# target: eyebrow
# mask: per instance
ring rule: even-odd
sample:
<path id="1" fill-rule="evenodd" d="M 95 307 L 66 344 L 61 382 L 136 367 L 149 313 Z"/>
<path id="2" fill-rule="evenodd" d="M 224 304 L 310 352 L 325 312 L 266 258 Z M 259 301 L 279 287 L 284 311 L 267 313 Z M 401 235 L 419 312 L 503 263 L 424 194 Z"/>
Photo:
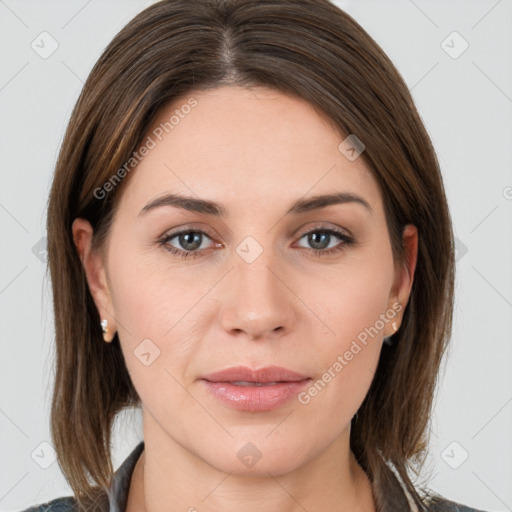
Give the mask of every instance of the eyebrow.
<path id="1" fill-rule="evenodd" d="M 226 216 L 227 212 L 226 208 L 221 204 L 214 201 L 175 194 L 167 194 L 149 202 L 144 206 L 139 214 L 141 216 L 157 208 L 165 206 L 172 206 L 194 212 L 219 217 Z M 301 214 L 332 205 L 349 203 L 360 204 L 373 214 L 373 210 L 369 203 L 361 197 L 351 192 L 337 192 L 339 193 L 325 194 L 314 196 L 308 199 L 300 199 L 293 203 L 286 213 L 296 215 Z"/>

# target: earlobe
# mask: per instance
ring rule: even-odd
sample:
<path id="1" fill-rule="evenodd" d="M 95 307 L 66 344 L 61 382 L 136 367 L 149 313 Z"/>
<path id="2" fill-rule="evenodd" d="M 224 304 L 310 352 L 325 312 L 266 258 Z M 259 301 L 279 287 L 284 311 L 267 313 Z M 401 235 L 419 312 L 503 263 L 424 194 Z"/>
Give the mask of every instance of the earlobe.
<path id="1" fill-rule="evenodd" d="M 105 341 L 111 341 L 115 333 L 115 320 L 112 313 L 112 305 L 111 296 L 106 276 L 105 266 L 100 252 L 92 250 L 93 229 L 91 225 L 87 220 L 80 218 L 76 218 L 72 225 L 73 240 L 84 269 L 90 292 L 92 296 L 102 322 L 102 329 L 106 319 L 108 326 L 108 330 L 103 329 L 104 337 Z"/>

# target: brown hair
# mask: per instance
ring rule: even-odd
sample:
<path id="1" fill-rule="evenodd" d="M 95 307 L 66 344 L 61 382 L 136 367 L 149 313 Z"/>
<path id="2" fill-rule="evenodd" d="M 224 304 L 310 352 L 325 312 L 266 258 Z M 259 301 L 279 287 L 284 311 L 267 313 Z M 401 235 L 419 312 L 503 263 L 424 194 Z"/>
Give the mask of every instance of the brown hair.
<path id="1" fill-rule="evenodd" d="M 380 185 L 394 257 L 403 263 L 402 230 L 407 223 L 417 226 L 419 235 L 418 256 L 413 286 L 402 324 L 391 345 L 384 344 L 374 380 L 352 426 L 350 444 L 357 459 L 370 478 L 379 511 L 404 510 L 408 506 L 394 468 L 420 509 L 432 498 L 425 489 L 417 492 L 408 472 L 418 472 L 424 462 L 428 440 L 427 430 L 441 361 L 451 334 L 454 285 L 454 251 L 452 227 L 439 166 L 432 144 L 403 79 L 384 52 L 353 18 L 326 0 L 162 0 L 142 11 L 115 36 L 91 71 L 73 111 L 57 162 L 48 208 L 48 259 L 53 289 L 56 341 L 56 372 L 51 411 L 51 432 L 61 468 L 81 506 L 91 509 L 98 489 L 108 487 L 113 471 L 110 452 L 112 423 L 118 411 L 141 403 L 127 371 L 117 335 L 111 345 L 103 342 L 100 322 L 72 236 L 71 224 L 78 216 L 90 221 L 95 231 L 94 245 L 101 248 L 127 177 L 98 200 L 94 193 L 120 169 L 142 142 L 157 112 L 171 101 L 194 91 L 229 83 L 249 87 L 261 85 L 301 97 L 329 117 L 342 134 L 354 134 L 366 145 L 363 157 Z"/>

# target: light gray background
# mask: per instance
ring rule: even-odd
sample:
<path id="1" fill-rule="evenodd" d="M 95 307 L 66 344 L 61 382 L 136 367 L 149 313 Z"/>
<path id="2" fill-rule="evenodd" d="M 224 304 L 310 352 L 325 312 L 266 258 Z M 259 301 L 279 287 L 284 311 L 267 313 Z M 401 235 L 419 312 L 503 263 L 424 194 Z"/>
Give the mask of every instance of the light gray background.
<path id="1" fill-rule="evenodd" d="M 438 1 L 430 0 L 356 0 L 336 2 L 361 24 L 387 52 L 407 82 L 436 149 L 441 164 L 458 242 L 456 306 L 453 341 L 440 384 L 435 408 L 429 459 L 426 467 L 431 473 L 430 487 L 451 499 L 490 511 L 512 511 L 512 340 L 512 69 L 512 2 L 508 0 Z M 152 1 L 120 0 L 113 1 L 85 0 L 50 1 L 0 0 L 0 248 L 0 307 L 2 340 L 0 346 L 0 511 L 15 511 L 71 492 L 56 462 L 43 469 L 51 460 L 51 442 L 48 423 L 53 372 L 52 319 L 49 282 L 45 274 L 44 249 L 37 245 L 45 234 L 45 210 L 51 177 L 64 130 L 85 78 L 102 51 L 119 29 Z M 116 424 L 114 462 L 117 467 L 142 437 L 139 413 L 126 412 Z M 44 30 L 59 43 L 56 51 L 44 60 L 30 45 L 40 41 Z M 457 58 L 448 55 L 462 49 L 463 40 L 449 34 L 456 30 L 470 46 Z"/>

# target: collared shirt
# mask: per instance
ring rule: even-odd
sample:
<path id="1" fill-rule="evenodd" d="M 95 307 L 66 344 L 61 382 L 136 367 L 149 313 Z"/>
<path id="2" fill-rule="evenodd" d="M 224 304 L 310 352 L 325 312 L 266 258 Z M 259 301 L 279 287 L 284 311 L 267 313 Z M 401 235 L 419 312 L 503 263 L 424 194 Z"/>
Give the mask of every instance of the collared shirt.
<path id="1" fill-rule="evenodd" d="M 132 451 L 115 472 L 113 476 L 111 484 L 103 504 L 98 503 L 98 508 L 103 512 L 125 512 L 127 503 L 132 474 L 134 470 L 136 463 L 144 449 L 144 441 L 141 441 Z M 22 512 L 76 512 L 75 505 L 76 501 L 73 496 L 65 496 L 67 497 L 56 498 L 48 502 L 31 507 Z"/>
<path id="2" fill-rule="evenodd" d="M 107 494 L 108 500 L 108 507 L 101 512 L 125 512 L 127 503 L 132 474 L 134 470 L 136 463 L 144 449 L 144 441 L 141 441 L 132 451 L 115 472 L 113 476 L 112 482 Z M 46 503 L 30 507 L 22 512 L 75 512 L 74 504 L 75 500 L 72 496 L 53 499 Z M 485 512 L 448 500 L 444 500 L 441 505 L 436 506 L 435 511 L 450 512 Z M 418 508 L 413 502 L 411 497 L 407 490 L 403 487 L 406 496 L 409 502 L 410 506 L 409 510 L 403 512 L 418 512 Z"/>
<path id="3" fill-rule="evenodd" d="M 144 449 L 144 441 L 141 441 L 133 450 L 114 474 L 111 486 L 108 493 L 109 508 L 109 512 L 125 512 L 132 475 L 136 463 Z"/>

